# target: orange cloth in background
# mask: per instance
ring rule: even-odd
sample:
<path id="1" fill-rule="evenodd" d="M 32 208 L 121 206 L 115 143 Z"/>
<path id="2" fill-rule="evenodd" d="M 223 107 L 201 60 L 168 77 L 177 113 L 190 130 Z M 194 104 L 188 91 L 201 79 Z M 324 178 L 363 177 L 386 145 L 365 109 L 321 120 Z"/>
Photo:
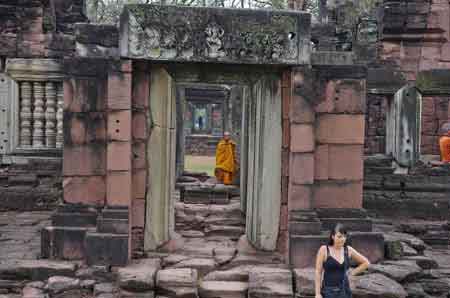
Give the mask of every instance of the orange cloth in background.
<path id="1" fill-rule="evenodd" d="M 216 173 L 215 174 L 218 181 L 226 185 L 228 185 L 232 184 L 233 178 L 233 173 L 221 170 L 222 169 L 216 169 Z"/>
<path id="2" fill-rule="evenodd" d="M 222 140 L 217 144 L 216 155 L 216 169 L 215 174 L 217 179 L 221 182 L 225 184 L 231 184 L 232 182 L 233 176 L 236 170 L 235 153 L 235 148 L 236 144 L 231 140 L 225 141 L 227 140 Z"/>
<path id="3" fill-rule="evenodd" d="M 446 136 L 444 136 L 439 139 L 440 150 L 441 154 L 441 161 L 446 162 L 450 162 L 450 137 Z"/>

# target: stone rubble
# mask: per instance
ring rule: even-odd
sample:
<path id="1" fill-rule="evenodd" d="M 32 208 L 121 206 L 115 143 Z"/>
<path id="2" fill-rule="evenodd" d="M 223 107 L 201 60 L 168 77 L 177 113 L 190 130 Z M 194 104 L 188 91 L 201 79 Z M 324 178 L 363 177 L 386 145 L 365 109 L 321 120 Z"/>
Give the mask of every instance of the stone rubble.
<path id="1" fill-rule="evenodd" d="M 45 260 L 8 258 L 5 254 L 0 259 L 0 298 L 74 298 L 118 298 L 122 297 L 145 298 L 166 298 L 181 297 L 204 298 L 277 297 L 314 297 L 314 268 L 289 268 L 280 255 L 258 252 L 242 236 L 238 241 L 225 237 L 187 237 L 177 249 L 163 253 L 149 253 L 144 258 L 134 260 L 128 267 L 94 266 L 89 267 L 79 262 L 58 262 Z M 393 231 L 401 229 L 383 222 L 383 231 L 386 236 L 386 259 L 378 264 L 372 264 L 368 273 L 351 279 L 354 298 L 443 298 L 450 293 L 450 248 L 431 247 L 418 237 L 408 233 Z M 28 227 L 37 231 L 41 226 L 31 227 L 36 220 L 20 217 L 21 221 L 15 221 L 14 225 Z M 199 210 L 208 219 L 211 209 L 194 205 L 186 214 L 192 215 Z M 7 224 L 0 227 L 0 234 L 3 235 L 3 229 L 8 232 L 12 227 Z M 232 208 L 222 208 L 233 215 Z M 31 231 L 22 237 L 33 237 Z M 8 239 L 4 242 L 9 245 Z"/>

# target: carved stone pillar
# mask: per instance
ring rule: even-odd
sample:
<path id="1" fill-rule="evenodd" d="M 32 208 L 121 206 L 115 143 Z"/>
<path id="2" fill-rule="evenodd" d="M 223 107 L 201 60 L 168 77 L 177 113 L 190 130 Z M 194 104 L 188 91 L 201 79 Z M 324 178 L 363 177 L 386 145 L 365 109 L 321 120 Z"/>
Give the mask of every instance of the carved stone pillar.
<path id="1" fill-rule="evenodd" d="M 31 110 L 31 98 L 32 90 L 30 82 L 22 82 L 20 85 L 20 147 L 31 147 L 32 142 L 31 141 L 31 121 L 33 117 Z"/>
<path id="2" fill-rule="evenodd" d="M 63 98 L 63 91 L 62 84 L 57 84 L 57 106 L 56 119 L 57 123 L 56 128 L 57 128 L 56 135 L 56 148 L 62 148 L 63 146 L 64 141 L 63 136 L 63 103 L 64 105 Z"/>
<path id="3" fill-rule="evenodd" d="M 55 85 L 53 82 L 46 82 L 45 85 L 46 111 L 45 109 L 45 144 L 47 148 L 56 148 L 56 112 L 55 108 L 56 104 L 56 99 L 57 97 Z"/>
<path id="4" fill-rule="evenodd" d="M 34 148 L 39 148 L 44 146 L 44 122 L 45 116 L 43 106 L 44 108 L 44 88 L 42 82 L 34 82 L 33 85 L 34 104 L 33 117 L 33 127 L 32 142 Z"/>

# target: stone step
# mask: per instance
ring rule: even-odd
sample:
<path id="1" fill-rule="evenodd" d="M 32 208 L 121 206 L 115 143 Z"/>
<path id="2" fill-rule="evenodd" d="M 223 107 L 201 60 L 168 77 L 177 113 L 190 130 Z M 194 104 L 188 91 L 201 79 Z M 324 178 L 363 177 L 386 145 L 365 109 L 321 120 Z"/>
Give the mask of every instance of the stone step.
<path id="1" fill-rule="evenodd" d="M 310 222 L 294 221 L 290 221 L 289 224 L 289 230 L 291 234 L 296 235 L 318 235 L 320 234 L 322 230 L 322 226 L 321 222 L 317 221 L 318 222 Z"/>
<path id="2" fill-rule="evenodd" d="M 92 232 L 88 232 L 86 235 L 85 248 L 86 246 L 86 260 L 88 265 L 104 265 L 123 266 L 127 264 L 128 258 L 128 234 L 116 234 Z"/>
<path id="3" fill-rule="evenodd" d="M 347 231 L 351 231 L 370 232 L 372 231 L 372 221 L 368 218 L 321 218 L 320 220 L 322 224 L 322 230 L 329 231 L 338 223 L 344 224 L 345 228 L 346 226 Z"/>
<path id="4" fill-rule="evenodd" d="M 51 218 L 53 227 L 54 226 L 77 227 L 95 227 L 97 220 L 97 216 L 98 216 L 97 212 L 89 211 L 87 212 L 57 212 L 53 214 Z"/>
<path id="5" fill-rule="evenodd" d="M 42 281 L 47 279 L 52 276 L 66 276 L 71 277 L 75 276 L 77 265 L 73 263 L 69 262 L 46 260 L 10 260 L 12 259 L 0 262 L 0 279 L 13 280 L 23 280 Z"/>
<path id="6" fill-rule="evenodd" d="M 129 232 L 129 223 L 128 219 L 109 218 L 105 218 L 101 215 L 97 220 L 97 231 L 100 233 L 124 234 L 128 234 Z"/>
<path id="7" fill-rule="evenodd" d="M 103 218 L 120 219 L 128 219 L 129 217 L 129 213 L 128 208 L 106 208 L 104 209 L 103 209 L 101 214 Z"/>
<path id="8" fill-rule="evenodd" d="M 328 232 L 320 235 L 291 235 L 290 238 L 291 245 L 290 254 L 290 263 L 296 268 L 314 267 L 315 257 L 320 246 L 328 243 Z M 375 232 L 352 232 L 350 236 L 351 240 L 351 246 L 367 257 L 372 264 L 384 259 L 384 254 L 385 250 L 383 233 Z"/>
<path id="9" fill-rule="evenodd" d="M 95 228 L 83 227 L 56 227 L 50 226 L 41 230 L 41 256 L 44 258 L 54 259 L 75 260 L 85 259 L 84 258 L 86 254 L 85 245 L 85 240 L 86 234 L 90 231 L 95 231 Z"/>
<path id="10" fill-rule="evenodd" d="M 209 237 L 210 236 L 222 236 L 229 237 L 232 239 L 238 240 L 240 236 L 244 234 L 245 232 L 245 228 L 244 226 L 238 227 L 240 226 L 230 226 L 212 225 L 208 225 L 205 229 L 205 235 Z"/>
<path id="11" fill-rule="evenodd" d="M 366 219 L 368 216 L 367 210 L 363 209 L 339 208 L 318 208 L 320 209 L 316 209 L 317 215 L 320 219 L 325 218 L 361 218 Z"/>
<path id="12" fill-rule="evenodd" d="M 205 298 L 213 298 L 217 297 L 226 298 L 246 298 L 248 290 L 248 282 L 228 281 L 201 281 L 199 288 L 199 293 L 200 297 Z"/>

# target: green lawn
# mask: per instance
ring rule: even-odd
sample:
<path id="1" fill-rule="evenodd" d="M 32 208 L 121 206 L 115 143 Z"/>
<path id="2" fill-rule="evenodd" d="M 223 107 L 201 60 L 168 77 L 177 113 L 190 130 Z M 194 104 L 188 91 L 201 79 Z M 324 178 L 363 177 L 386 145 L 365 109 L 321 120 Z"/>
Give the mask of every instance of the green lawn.
<path id="1" fill-rule="evenodd" d="M 209 176 L 214 176 L 215 161 L 215 157 L 213 156 L 199 156 L 185 155 L 185 170 L 197 172 L 207 172 Z"/>

